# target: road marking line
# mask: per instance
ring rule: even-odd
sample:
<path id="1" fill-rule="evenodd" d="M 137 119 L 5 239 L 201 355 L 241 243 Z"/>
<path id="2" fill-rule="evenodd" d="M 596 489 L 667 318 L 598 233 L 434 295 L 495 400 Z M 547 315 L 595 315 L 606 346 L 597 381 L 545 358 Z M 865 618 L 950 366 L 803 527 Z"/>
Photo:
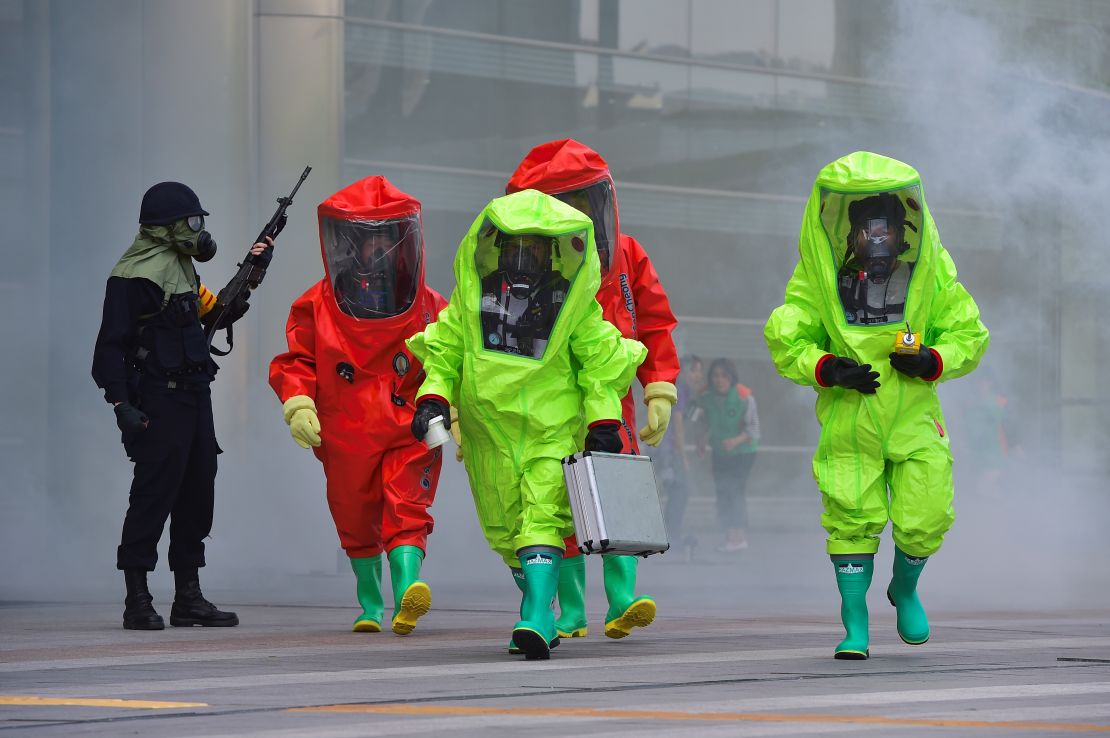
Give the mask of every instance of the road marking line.
<path id="1" fill-rule="evenodd" d="M 875 715 L 836 715 L 663 711 L 580 708 L 540 708 L 523 707 L 511 708 L 383 704 L 379 705 L 339 705 L 298 708 L 291 708 L 289 712 L 306 713 L 323 713 L 476 716 L 501 715 L 526 715 L 540 717 L 567 717 L 635 720 L 736 722 L 811 723 L 837 723 L 896 726 L 903 727 L 947 727 L 1088 732 L 1110 732 L 1110 725 L 1021 721 L 987 721 L 940 719 L 898 718 Z"/>
<path id="2" fill-rule="evenodd" d="M 112 699 L 68 698 L 56 698 L 21 695 L 0 695 L 0 706 L 66 706 L 107 707 L 137 709 L 166 709 L 200 707 L 208 707 L 208 703 Z"/>
<path id="3" fill-rule="evenodd" d="M 531 673 L 555 672 L 593 668 L 620 669 L 638 667 L 751 663 L 817 659 L 831 667 L 830 648 L 824 646 L 780 649 L 752 649 L 643 656 L 606 655 L 532 662 L 527 667 L 518 659 L 418 666 L 399 666 L 324 671 L 263 674 L 223 677 L 160 679 L 102 684 L 88 687 L 89 696 L 124 696 L 138 693 L 146 695 L 169 692 L 191 694 L 197 692 L 233 689 L 252 689 L 282 685 L 335 684 L 367 681 L 511 674 L 526 668 Z M 1038 649 L 1092 649 L 1110 647 L 1110 637 L 1065 637 L 992 641 L 932 642 L 915 650 L 923 656 L 951 656 L 978 663 L 989 653 L 1015 651 L 1029 652 Z M 52 696 L 65 696 L 65 688 L 37 690 Z M 173 654 L 167 654 L 166 663 L 173 663 Z M 891 650 L 904 648 L 900 646 L 886 646 Z"/>

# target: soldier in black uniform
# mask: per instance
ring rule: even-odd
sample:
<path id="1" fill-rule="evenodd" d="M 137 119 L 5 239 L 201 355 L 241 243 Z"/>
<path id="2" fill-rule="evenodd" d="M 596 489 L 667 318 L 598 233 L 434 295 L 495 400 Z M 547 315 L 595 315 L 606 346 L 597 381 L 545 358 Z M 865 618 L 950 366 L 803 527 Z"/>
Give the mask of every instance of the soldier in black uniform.
<path id="1" fill-rule="evenodd" d="M 101 328 L 95 345 L 92 375 L 114 409 L 126 453 L 136 466 L 117 556 L 117 568 L 124 572 L 127 592 L 123 625 L 125 629 L 161 630 L 165 623 L 153 607 L 146 574 L 156 567 L 158 542 L 168 518 L 170 522 L 169 566 L 174 573 L 176 591 L 170 617 L 171 626 L 237 626 L 237 614 L 220 610 L 202 596 L 197 569 L 204 566 L 204 541 L 212 526 L 218 447 L 214 431 L 210 390 L 217 368 L 209 353 L 204 324 L 216 318 L 216 297 L 200 283 L 193 262 L 213 258 L 217 245 L 204 227 L 205 212 L 193 190 L 178 182 L 162 182 L 148 189 L 141 204 L 139 234 L 112 271 L 107 283 Z M 231 305 L 221 325 L 229 325 L 247 312 L 246 300 Z M 268 262 L 272 239 L 251 248 Z"/>

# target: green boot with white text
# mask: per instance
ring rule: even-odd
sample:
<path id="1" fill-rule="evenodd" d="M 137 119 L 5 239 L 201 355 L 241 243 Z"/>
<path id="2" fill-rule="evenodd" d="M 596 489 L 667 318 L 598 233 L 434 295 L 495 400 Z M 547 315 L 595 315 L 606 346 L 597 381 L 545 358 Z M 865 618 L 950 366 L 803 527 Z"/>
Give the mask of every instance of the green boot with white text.
<path id="1" fill-rule="evenodd" d="M 897 609 L 897 631 L 901 639 L 909 645 L 921 645 L 930 639 L 930 629 L 927 616 L 916 591 L 918 580 L 928 557 L 913 557 L 896 547 L 891 584 L 887 588 L 888 601 Z"/>
<path id="2" fill-rule="evenodd" d="M 525 655 L 528 660 L 549 659 L 552 640 L 556 640 L 555 621 L 552 603 L 557 591 L 562 551 L 551 547 L 537 546 L 523 549 L 519 552 L 522 572 L 524 576 L 524 589 L 520 612 L 521 619 L 514 627 L 511 640 Z"/>
<path id="3" fill-rule="evenodd" d="M 526 590 L 523 571 L 518 568 L 510 568 L 514 581 L 523 596 Z M 511 638 L 507 649 L 510 654 L 517 655 L 524 653 L 515 643 Z M 549 644 L 549 650 L 554 648 L 560 645 L 560 637 L 557 635 Z"/>
<path id="4" fill-rule="evenodd" d="M 841 617 L 847 636 L 838 644 L 834 655 L 836 659 L 863 660 L 869 658 L 869 625 L 866 595 L 872 581 L 874 566 L 873 555 L 837 555 L 832 557 L 836 573 L 836 579 L 841 598 Z"/>

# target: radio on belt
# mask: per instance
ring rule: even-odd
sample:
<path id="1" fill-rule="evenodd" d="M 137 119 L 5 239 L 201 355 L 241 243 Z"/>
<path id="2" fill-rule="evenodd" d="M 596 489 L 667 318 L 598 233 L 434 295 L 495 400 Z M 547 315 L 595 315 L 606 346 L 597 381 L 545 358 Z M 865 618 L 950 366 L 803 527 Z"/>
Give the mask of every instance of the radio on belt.
<path id="1" fill-rule="evenodd" d="M 670 547 L 665 528 L 657 484 L 651 459 L 646 456 L 593 452 L 586 451 L 564 458 L 563 467 L 579 548 L 583 554 L 598 553 L 646 556 L 667 551 Z"/>

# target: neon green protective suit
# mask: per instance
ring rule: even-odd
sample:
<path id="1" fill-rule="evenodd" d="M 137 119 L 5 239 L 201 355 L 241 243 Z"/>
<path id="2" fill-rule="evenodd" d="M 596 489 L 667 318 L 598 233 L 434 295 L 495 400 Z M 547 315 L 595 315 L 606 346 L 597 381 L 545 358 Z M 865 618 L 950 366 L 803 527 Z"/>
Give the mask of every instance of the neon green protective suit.
<path id="1" fill-rule="evenodd" d="M 426 330 L 410 338 L 407 345 L 428 373 L 417 397 L 436 395 L 456 406 L 466 445 L 464 461 L 480 523 L 491 548 L 513 569 L 521 566 L 516 551 L 529 546 L 549 546 L 561 551 L 573 528 L 560 460 L 580 450 L 587 425 L 600 420 L 620 420 L 622 400 L 647 352 L 640 342 L 622 338 L 618 330 L 604 320 L 595 296 L 601 275 L 590 219 L 570 206 L 532 189 L 493 200 L 475 220 L 460 245 L 453 265 L 457 284 L 448 306 Z M 507 295 L 520 287 L 502 273 L 509 242 L 543 238 L 548 260 L 527 299 L 536 303 L 521 317 Z M 505 324 L 509 315 L 532 321 L 525 330 Z"/>
<path id="2" fill-rule="evenodd" d="M 827 548 L 830 554 L 874 554 L 889 516 L 898 548 L 915 557 L 928 557 L 937 551 L 954 519 L 949 439 L 934 383 L 962 376 L 975 369 L 990 340 L 974 301 L 958 280 L 952 259 L 942 245 L 922 193 L 919 173 L 902 162 L 868 152 L 855 152 L 830 164 L 820 171 L 806 206 L 800 237 L 800 260 L 786 289 L 785 303 L 773 311 L 765 327 L 765 338 L 778 372 L 795 383 L 817 387 L 816 413 L 823 429 L 813 462 L 813 472 L 823 498 Z M 877 211 L 867 209 L 885 197 L 884 207 L 897 212 L 890 227 L 902 222 L 904 233 L 880 283 L 870 279 L 852 244 L 886 240 L 867 229 Z M 830 354 L 873 365 L 881 385 L 874 395 L 848 388 L 820 386 L 819 365 Z M 922 379 L 895 371 L 889 361 L 897 336 L 908 324 L 937 358 L 938 375 Z"/>

